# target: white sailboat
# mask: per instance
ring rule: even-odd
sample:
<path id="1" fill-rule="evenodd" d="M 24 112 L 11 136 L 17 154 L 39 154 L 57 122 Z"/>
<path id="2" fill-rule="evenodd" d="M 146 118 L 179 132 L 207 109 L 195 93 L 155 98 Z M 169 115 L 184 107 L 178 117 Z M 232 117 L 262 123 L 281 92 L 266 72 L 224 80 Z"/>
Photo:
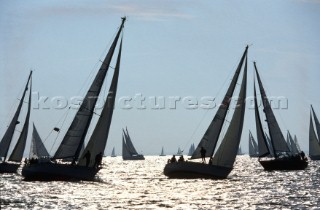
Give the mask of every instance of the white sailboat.
<path id="1" fill-rule="evenodd" d="M 133 145 L 131 138 L 128 132 L 127 127 L 125 131 L 123 128 L 123 134 L 122 138 L 123 142 L 122 147 L 122 156 L 123 160 L 143 160 L 145 159 L 143 155 L 138 153 Z"/>
<path id="2" fill-rule="evenodd" d="M 0 164 L 0 173 L 15 173 L 19 167 L 21 163 L 23 156 L 27 139 L 28 134 L 29 124 L 31 105 L 32 80 L 32 71 L 31 71 L 28 78 L 22 97 L 20 100 L 18 107 L 5 133 L 0 143 L 0 157 L 2 161 Z M 22 129 L 12 152 L 8 159 L 7 159 L 9 151 L 14 135 L 16 129 L 16 125 L 20 123 L 18 119 L 22 118 L 21 114 L 21 110 L 23 106 L 26 93 L 29 89 L 29 98 L 27 103 L 28 105 L 27 112 Z"/>
<path id="3" fill-rule="evenodd" d="M 310 120 L 309 135 L 309 156 L 311 160 L 320 160 L 320 144 L 319 140 L 320 132 L 320 124 L 318 119 L 316 115 L 312 106 L 311 104 Z M 312 120 L 312 116 L 313 116 L 314 122 L 314 124 Z M 314 125 L 315 123 L 315 127 Z"/>
<path id="4" fill-rule="evenodd" d="M 212 161 L 208 164 L 190 161 L 186 162 L 174 162 L 166 164 L 164 170 L 164 174 L 170 178 L 206 178 L 217 179 L 226 178 L 233 168 L 233 165 L 235 161 L 240 141 L 243 125 L 245 109 L 247 70 L 247 57 L 248 45 L 244 52 L 228 89 L 221 104 L 218 109 L 216 114 L 200 142 L 192 155 L 191 159 L 195 159 L 202 158 L 201 150 L 206 150 L 205 157 L 213 157 Z M 219 137 L 221 133 L 222 127 L 226 120 L 225 120 L 236 85 L 243 66 L 245 62 L 241 85 L 237 102 L 233 115 L 226 133 L 221 142 L 221 143 L 216 152 L 215 151 Z"/>
<path id="5" fill-rule="evenodd" d="M 159 156 L 166 156 L 164 152 L 164 148 L 162 146 L 161 152 Z"/>
<path id="6" fill-rule="evenodd" d="M 256 126 L 259 145 L 261 143 L 264 148 L 263 154 L 261 152 L 258 160 L 265 170 L 302 170 L 306 168 L 308 164 L 308 162 L 303 153 L 297 155 L 293 155 L 290 150 L 288 145 L 285 140 L 277 121 L 274 115 L 267 97 L 258 72 L 255 61 L 254 66 L 257 77 L 258 82 L 264 109 L 264 113 L 266 117 L 266 121 L 268 126 L 268 130 L 270 138 L 270 143 L 273 149 L 273 158 L 266 158 L 260 159 L 260 157 L 264 157 L 270 154 L 267 141 L 265 135 L 263 134 L 263 130 L 259 113 L 258 108 L 256 89 L 254 84 L 255 115 L 256 119 Z"/>
<path id="7" fill-rule="evenodd" d="M 111 153 L 111 157 L 116 157 L 115 151 L 115 147 L 114 146 Z"/>
<path id="8" fill-rule="evenodd" d="M 251 157 L 258 157 L 259 155 L 258 145 L 252 135 L 251 131 L 249 130 L 249 155 Z"/>
<path id="9" fill-rule="evenodd" d="M 86 147 L 83 150 L 84 141 L 87 135 L 90 124 L 93 116 L 96 103 L 104 82 L 113 56 L 126 19 L 124 16 L 122 22 L 107 54 L 81 105 L 74 118 L 59 147 L 53 157 L 56 161 L 56 163 L 51 162 L 25 165 L 22 170 L 22 174 L 26 180 L 68 180 L 72 179 L 85 180 L 93 180 L 100 168 L 96 165 L 95 160 L 97 157 L 101 157 L 104 152 L 108 137 L 114 106 L 117 89 L 120 66 L 122 43 L 122 39 L 119 45 L 119 50 L 113 76 L 106 101 Z M 66 163 L 71 159 L 72 160 L 71 164 Z M 60 130 L 56 128 L 53 130 Z"/>

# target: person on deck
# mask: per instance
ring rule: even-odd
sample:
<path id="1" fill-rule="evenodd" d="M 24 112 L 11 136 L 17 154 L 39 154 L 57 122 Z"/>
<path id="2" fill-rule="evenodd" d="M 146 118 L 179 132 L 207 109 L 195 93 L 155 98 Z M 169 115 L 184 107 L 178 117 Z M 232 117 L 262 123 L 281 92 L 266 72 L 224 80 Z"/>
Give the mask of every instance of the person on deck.
<path id="1" fill-rule="evenodd" d="M 90 161 L 91 155 L 89 149 L 84 156 L 83 158 L 87 159 L 86 160 L 86 167 L 88 167 L 90 163 Z"/>
<path id="2" fill-rule="evenodd" d="M 176 162 L 176 159 L 174 154 L 170 161 L 172 163 Z"/>
<path id="3" fill-rule="evenodd" d="M 206 151 L 202 146 L 200 151 L 201 155 L 202 161 L 203 162 L 205 163 L 206 161 L 205 157 L 206 153 Z"/>
<path id="4" fill-rule="evenodd" d="M 96 155 L 95 160 L 94 167 L 98 168 L 101 164 L 102 162 L 102 158 L 103 156 L 101 151 L 100 153 Z"/>
<path id="5" fill-rule="evenodd" d="M 183 155 L 181 155 L 178 160 L 178 162 L 184 162 L 184 158 Z"/>

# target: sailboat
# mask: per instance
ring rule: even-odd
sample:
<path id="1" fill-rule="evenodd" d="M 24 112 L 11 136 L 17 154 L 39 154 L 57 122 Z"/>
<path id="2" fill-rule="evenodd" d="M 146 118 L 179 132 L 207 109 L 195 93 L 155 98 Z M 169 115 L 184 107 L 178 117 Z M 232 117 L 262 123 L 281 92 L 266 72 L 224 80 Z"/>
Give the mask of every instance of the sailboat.
<path id="1" fill-rule="evenodd" d="M 161 154 L 158 156 L 166 156 L 164 152 L 164 148 L 162 146 Z"/>
<path id="2" fill-rule="evenodd" d="M 262 101 L 270 138 L 270 142 L 272 146 L 273 150 L 273 158 L 260 158 L 266 156 L 270 153 L 269 149 L 267 145 L 267 141 L 264 136 L 258 108 L 256 89 L 254 84 L 254 93 L 255 107 L 256 125 L 258 140 L 260 137 L 259 143 L 264 141 L 264 147 L 265 151 L 261 154 L 258 160 L 265 170 L 302 170 L 306 168 L 308 164 L 307 158 L 305 157 L 303 153 L 297 155 L 293 155 L 290 150 L 286 142 L 271 108 L 270 104 L 267 97 L 258 72 L 255 61 L 254 66 L 257 77 L 258 82 L 261 95 Z"/>
<path id="3" fill-rule="evenodd" d="M 287 140 L 286 140 L 290 150 L 293 155 L 299 154 L 300 152 L 298 148 L 297 142 L 295 142 L 291 135 L 289 131 L 287 133 Z"/>
<path id="4" fill-rule="evenodd" d="M 46 160 L 44 161 L 49 161 L 50 156 L 49 153 L 44 145 L 38 132 L 36 128 L 35 124 L 33 124 L 33 128 L 32 139 L 30 148 L 30 152 L 29 154 L 30 160 L 35 159 L 37 159 L 37 161 L 41 161 Z"/>
<path id="5" fill-rule="evenodd" d="M 115 151 L 115 147 L 114 146 L 111 153 L 111 157 L 116 157 Z"/>
<path id="6" fill-rule="evenodd" d="M 309 135 L 309 156 L 311 160 L 320 160 L 320 144 L 319 140 L 320 132 L 320 124 L 318 119 L 316 115 L 312 106 L 311 104 L 310 120 Z M 312 117 L 313 115 L 314 123 L 313 125 Z M 315 123 L 315 127 L 314 125 Z"/>
<path id="7" fill-rule="evenodd" d="M 244 152 L 243 154 L 240 144 L 238 150 L 237 155 L 244 155 Z"/>
<path id="8" fill-rule="evenodd" d="M 251 131 L 249 130 L 249 155 L 251 157 L 258 157 L 259 155 L 259 151 L 257 142 L 255 140 L 252 135 Z"/>
<path id="9" fill-rule="evenodd" d="M 204 157 L 210 157 L 209 165 L 201 162 L 187 161 L 189 162 L 175 162 L 167 163 L 164 169 L 164 174 L 170 178 L 201 178 L 222 179 L 227 177 L 233 168 L 240 142 L 242 132 L 245 109 L 246 88 L 247 74 L 247 57 L 248 45 L 244 52 L 223 100 L 216 113 L 212 121 L 191 157 L 191 159 L 195 159 L 204 158 L 200 152 L 205 150 Z M 245 62 L 241 85 L 236 106 L 230 123 L 226 121 L 226 115 L 230 108 L 231 99 L 232 99 L 237 82 L 243 66 Z M 219 137 L 222 132 L 222 127 L 224 123 L 229 123 L 229 126 L 216 152 L 215 151 Z"/>
<path id="10" fill-rule="evenodd" d="M 123 133 L 122 140 L 123 138 L 122 151 L 122 156 L 123 160 L 145 160 L 144 156 L 142 154 L 138 154 L 138 153 L 132 143 L 131 138 L 128 132 L 127 127 L 125 131 L 123 128 Z"/>
<path id="11" fill-rule="evenodd" d="M 179 156 L 183 155 L 183 150 L 180 149 L 180 147 L 178 147 L 178 150 L 176 155 Z"/>
<path id="12" fill-rule="evenodd" d="M 112 117 L 117 89 L 120 66 L 122 43 L 122 37 L 119 46 L 119 50 L 108 95 L 93 131 L 85 148 L 86 149 L 82 149 L 84 144 L 93 115 L 96 114 L 94 110 L 98 97 L 99 96 L 109 68 L 114 53 L 126 19 L 123 16 L 121 24 L 106 56 L 90 87 L 71 124 L 53 157 L 54 162 L 31 164 L 25 165 L 22 170 L 22 174 L 25 178 L 25 180 L 68 180 L 72 179 L 81 180 L 93 180 L 95 176 L 102 167 L 96 167 L 95 159 L 103 155 L 107 141 L 112 118 Z M 53 129 L 59 131 L 58 127 Z"/>
<path id="13" fill-rule="evenodd" d="M 192 156 L 193 152 L 194 154 L 195 148 L 194 144 L 191 144 L 191 145 L 188 152 L 188 156 Z"/>
<path id="14" fill-rule="evenodd" d="M 23 157 L 24 152 L 28 134 L 31 105 L 32 78 L 32 70 L 28 77 L 27 83 L 24 90 L 16 111 L 3 137 L 0 143 L 0 158 L 2 158 L 2 161 L 0 165 L 0 173 L 15 173 L 19 167 Z M 20 123 L 19 120 L 21 117 L 21 110 L 24 103 L 25 95 L 29 89 L 29 98 L 27 103 L 28 105 L 27 112 L 23 126 L 17 141 L 11 154 L 7 160 L 8 155 L 11 143 L 14 137 L 14 133 L 16 129 L 16 125 Z"/>

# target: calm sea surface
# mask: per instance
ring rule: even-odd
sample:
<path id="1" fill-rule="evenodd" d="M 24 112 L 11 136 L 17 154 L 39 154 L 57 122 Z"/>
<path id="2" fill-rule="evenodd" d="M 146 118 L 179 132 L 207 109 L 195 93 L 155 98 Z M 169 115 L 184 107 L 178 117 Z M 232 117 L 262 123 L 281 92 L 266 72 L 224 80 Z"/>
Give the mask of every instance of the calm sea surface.
<path id="1" fill-rule="evenodd" d="M 285 172 L 265 172 L 256 159 L 252 159 L 245 155 L 237 157 L 235 168 L 226 180 L 207 180 L 203 179 L 187 180 L 181 180 L 167 179 L 162 172 L 168 157 L 146 156 L 146 161 L 122 161 L 121 157 L 112 158 L 108 157 L 104 158 L 104 168 L 98 174 L 97 180 L 92 182 L 25 182 L 19 174 L 0 174 L 0 190 L 1 209 L 162 209 L 239 209 L 320 209 L 320 161 L 310 161 L 307 169 L 303 171 Z"/>

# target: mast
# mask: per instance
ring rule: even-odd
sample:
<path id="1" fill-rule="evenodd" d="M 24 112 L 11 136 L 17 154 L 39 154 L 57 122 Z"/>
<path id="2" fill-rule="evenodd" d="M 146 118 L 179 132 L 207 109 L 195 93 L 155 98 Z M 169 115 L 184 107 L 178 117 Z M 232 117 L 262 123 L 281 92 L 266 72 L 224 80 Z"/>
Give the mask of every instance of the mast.
<path id="1" fill-rule="evenodd" d="M 10 146 L 14 133 L 16 125 L 19 124 L 18 118 L 19 118 L 22 106 L 23 105 L 25 96 L 28 89 L 29 84 L 31 79 L 32 73 L 32 71 L 30 71 L 28 78 L 23 94 L 13 118 L 12 119 L 2 139 L 0 143 L 0 157 L 4 157 L 4 161 L 3 159 L 4 163 L 7 157 Z M 31 102 L 31 88 L 30 86 L 30 91 L 29 102 Z M 27 120 L 28 115 L 28 113 L 26 119 L 27 121 L 28 119 Z M 22 134 L 21 132 L 20 137 Z M 23 131 L 26 132 L 28 131 Z"/>
<path id="2" fill-rule="evenodd" d="M 55 159 L 64 158 L 73 158 L 73 163 L 78 159 L 81 149 L 83 146 L 85 138 L 93 116 L 95 106 L 108 70 L 116 47 L 119 37 L 124 25 L 126 18 L 124 17 L 114 40 L 98 72 L 81 105 L 71 124 L 60 145 L 54 156 Z"/>
<path id="3" fill-rule="evenodd" d="M 223 124 L 225 120 L 230 104 L 231 99 L 237 83 L 239 75 L 240 74 L 243 63 L 247 55 L 248 47 L 247 45 L 242 56 L 235 73 L 233 77 L 230 85 L 219 108 L 212 121 L 197 147 L 192 155 L 191 159 L 201 158 L 201 154 L 200 153 L 201 147 L 205 147 L 203 148 L 207 151 L 205 156 L 209 157 L 213 156 L 215 148 L 219 138 Z"/>

